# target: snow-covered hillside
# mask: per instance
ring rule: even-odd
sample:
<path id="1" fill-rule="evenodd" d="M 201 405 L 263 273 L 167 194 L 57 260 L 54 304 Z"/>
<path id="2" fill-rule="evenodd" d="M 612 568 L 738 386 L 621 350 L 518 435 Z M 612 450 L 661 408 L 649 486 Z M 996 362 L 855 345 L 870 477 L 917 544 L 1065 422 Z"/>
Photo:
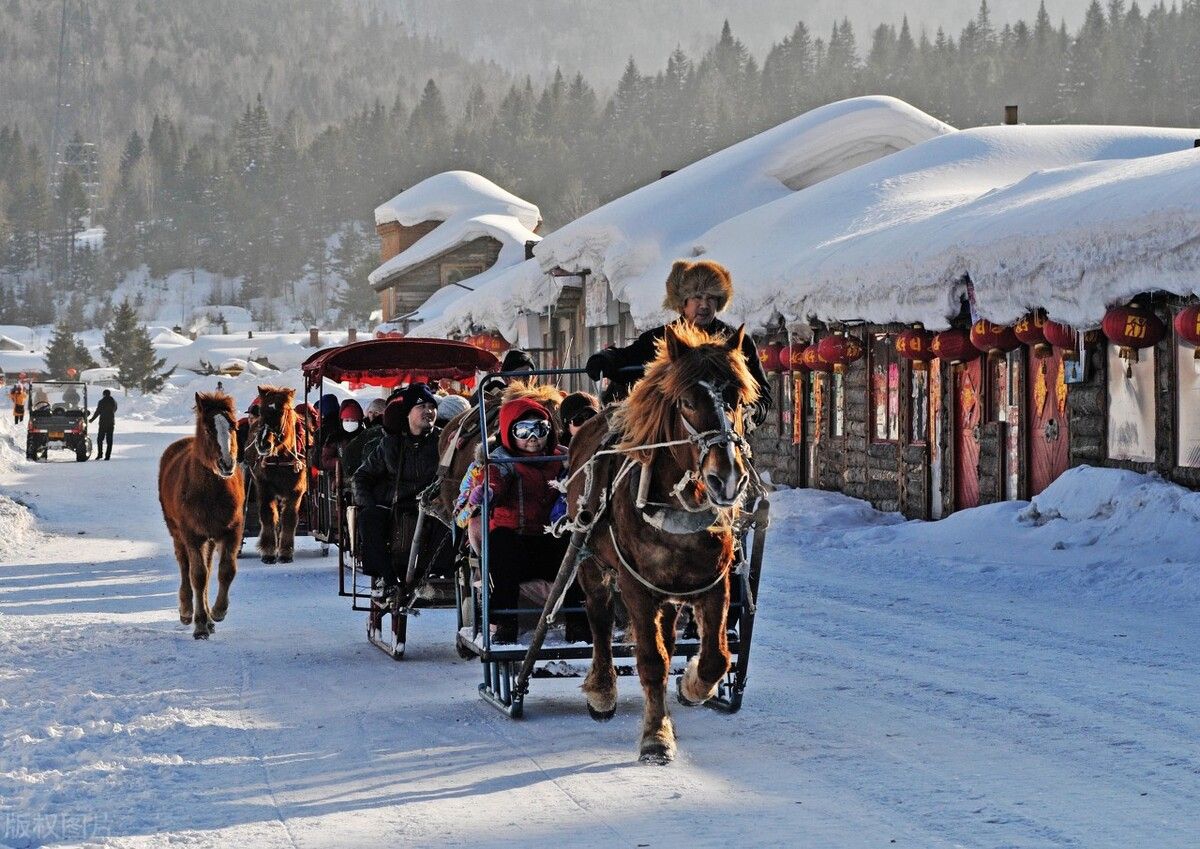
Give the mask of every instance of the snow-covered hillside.
<path id="1" fill-rule="evenodd" d="M 112 462 L 29 464 L 11 448 L 12 421 L 0 422 L 0 846 L 223 847 L 459 846 L 472 845 L 859 847 L 1054 847 L 1192 849 L 1198 834 L 1190 812 L 1199 805 L 1200 637 L 1194 625 L 1200 570 L 1193 542 L 1200 527 L 1200 496 L 1155 478 L 1112 470 L 1074 469 L 1034 501 L 967 510 L 939 523 L 908 522 L 838 494 L 798 490 L 776 492 L 745 706 L 737 716 L 673 706 L 682 756 L 668 769 L 637 765 L 634 747 L 642 699 L 635 680 L 621 678 L 617 717 L 605 725 L 588 719 L 575 680 L 535 679 L 522 722 L 507 720 L 477 699 L 478 664 L 456 657 L 451 611 L 428 611 L 410 625 L 407 659 L 396 664 L 365 643 L 362 616 L 336 595 L 334 561 L 303 538 L 295 564 L 266 567 L 249 554 L 241 560 L 228 618 L 208 642 L 195 642 L 174 612 L 179 575 L 155 500 L 156 461 L 168 442 L 190 431 L 188 385 L 166 399 L 124 401 Z M 242 407 L 252 383 L 244 376 L 231 387 Z"/>

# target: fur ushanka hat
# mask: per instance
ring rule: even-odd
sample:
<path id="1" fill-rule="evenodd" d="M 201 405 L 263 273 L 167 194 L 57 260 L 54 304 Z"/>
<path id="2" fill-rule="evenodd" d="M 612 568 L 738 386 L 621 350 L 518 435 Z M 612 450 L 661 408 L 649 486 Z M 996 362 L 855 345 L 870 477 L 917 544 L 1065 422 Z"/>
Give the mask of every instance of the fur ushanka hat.
<path id="1" fill-rule="evenodd" d="M 666 296 L 663 303 L 664 308 L 681 313 L 688 297 L 704 293 L 716 294 L 720 299 L 718 312 L 726 308 L 733 295 L 733 287 L 731 277 L 727 269 L 718 263 L 710 260 L 691 262 L 684 260 L 677 260 L 673 265 L 666 281 Z"/>

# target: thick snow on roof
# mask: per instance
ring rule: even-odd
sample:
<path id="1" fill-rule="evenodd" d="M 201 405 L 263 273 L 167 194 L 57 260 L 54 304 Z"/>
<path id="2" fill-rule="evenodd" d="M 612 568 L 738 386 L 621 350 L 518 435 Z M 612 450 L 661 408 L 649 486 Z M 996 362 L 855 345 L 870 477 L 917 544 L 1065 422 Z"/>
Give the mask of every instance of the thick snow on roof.
<path id="1" fill-rule="evenodd" d="M 422 322 L 411 330 L 416 336 L 441 337 L 478 328 L 497 330 L 510 341 L 515 341 L 518 315 L 522 309 L 541 309 L 556 300 L 561 289 L 561 280 L 544 273 L 537 260 L 533 258 L 503 269 L 498 262 L 492 269 L 465 282 L 476 290 L 469 293 L 457 287 L 445 287 L 423 304 L 414 317 Z"/>
<path id="2" fill-rule="evenodd" d="M 402 273 L 461 245 L 485 236 L 497 239 L 503 245 L 496 266 L 507 267 L 524 260 L 525 241 L 537 241 L 540 237 L 533 232 L 541 223 L 541 214 L 537 206 L 510 193 L 480 175 L 465 171 L 451 171 L 431 176 L 375 209 L 376 225 L 395 221 L 407 227 L 430 220 L 443 222 L 411 246 L 373 271 L 368 278 L 371 285 L 377 287 L 396 274 Z"/>
<path id="3" fill-rule="evenodd" d="M 633 317 L 638 325 L 649 325 L 661 316 L 662 285 L 673 260 L 690 255 L 694 240 L 717 223 L 752 208 L 774 201 L 852 168 L 955 130 L 897 98 L 877 96 L 854 98 L 820 107 L 707 157 L 668 176 L 598 208 L 545 237 L 536 249 L 537 268 L 528 264 L 496 278 L 472 297 L 456 299 L 439 321 L 421 328 L 421 333 L 443 333 L 474 324 L 495 326 L 498 320 L 514 321 L 519 308 L 540 309 L 558 294 L 559 285 L 543 274 L 556 267 L 571 271 L 589 270 L 607 280 L 617 297 L 632 304 Z M 637 299 L 626 294 L 638 291 L 652 292 L 652 296 Z"/>
<path id="4" fill-rule="evenodd" d="M 537 206 L 512 194 L 481 175 L 468 171 L 456 170 L 436 174 L 416 184 L 375 209 L 375 218 L 377 226 L 395 221 L 403 226 L 411 226 L 430 220 L 446 221 L 465 212 L 474 214 L 492 213 L 515 218 L 529 230 L 536 228 L 542 217 Z"/>
<path id="5" fill-rule="evenodd" d="M 1160 278 L 1157 272 L 1170 265 L 1177 276 L 1188 264 L 1174 249 L 1197 231 L 1198 199 L 1196 177 L 1184 178 L 1197 154 L 1160 155 L 1190 147 L 1198 131 L 1131 127 L 1057 126 L 1002 126 L 971 129 L 930 140 L 719 224 L 697 241 L 695 251 L 729 266 L 737 292 L 729 315 L 756 326 L 777 310 L 789 319 L 866 319 L 878 321 L 920 321 L 934 329 L 958 312 L 961 276 L 971 274 L 981 314 L 998 321 L 1013 320 L 1030 306 L 1045 305 L 1056 319 L 1093 322 L 1103 314 L 1105 301 L 1146 288 L 1180 285 L 1180 278 Z M 661 286 L 626 292 L 625 297 L 648 309 L 661 295 Z"/>

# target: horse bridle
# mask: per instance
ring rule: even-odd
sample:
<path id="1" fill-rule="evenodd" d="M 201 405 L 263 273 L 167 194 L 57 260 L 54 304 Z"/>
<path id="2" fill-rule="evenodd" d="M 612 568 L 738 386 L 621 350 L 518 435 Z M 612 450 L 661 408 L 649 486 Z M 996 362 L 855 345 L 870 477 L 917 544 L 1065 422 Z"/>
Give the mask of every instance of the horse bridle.
<path id="1" fill-rule="evenodd" d="M 260 454 L 258 464 L 263 466 L 272 465 L 289 465 L 294 467 L 298 470 L 303 468 L 303 462 L 300 452 L 284 449 L 283 420 L 283 412 L 281 406 L 276 402 L 260 406 L 260 426 L 255 439 L 256 446 Z M 267 422 L 266 416 L 261 414 L 267 410 L 280 410 L 280 420 L 279 427 L 275 428 Z M 271 451 L 268 436 L 275 436 L 277 450 Z"/>
<path id="2" fill-rule="evenodd" d="M 695 428 L 684 414 L 681 401 L 678 406 L 680 419 L 688 435 L 686 439 L 675 444 L 693 444 L 697 448 L 702 462 L 705 455 L 714 448 L 725 447 L 735 449 L 747 462 L 750 458 L 750 446 L 743 436 L 734 430 L 732 417 L 718 387 L 707 381 L 700 381 L 697 385 L 705 390 L 712 402 L 719 424 L 719 428 L 702 431 Z M 699 468 L 687 472 L 671 491 L 686 509 L 694 510 L 682 500 L 682 490 L 690 483 L 699 480 Z M 745 492 L 749 476 L 744 476 L 739 484 L 738 495 L 739 499 Z M 709 505 L 701 505 L 698 509 L 709 509 Z"/>

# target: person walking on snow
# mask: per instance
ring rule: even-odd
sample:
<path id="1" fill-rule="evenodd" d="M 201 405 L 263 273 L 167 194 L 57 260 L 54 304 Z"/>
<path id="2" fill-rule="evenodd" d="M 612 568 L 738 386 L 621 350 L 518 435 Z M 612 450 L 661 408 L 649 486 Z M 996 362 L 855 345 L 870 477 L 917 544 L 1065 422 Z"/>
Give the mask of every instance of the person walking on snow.
<path id="1" fill-rule="evenodd" d="M 105 461 L 109 460 L 111 454 L 117 405 L 109 389 L 105 389 L 90 420 L 91 421 L 99 420 L 97 436 L 97 451 L 96 460 L 100 460 L 102 456 Z"/>

